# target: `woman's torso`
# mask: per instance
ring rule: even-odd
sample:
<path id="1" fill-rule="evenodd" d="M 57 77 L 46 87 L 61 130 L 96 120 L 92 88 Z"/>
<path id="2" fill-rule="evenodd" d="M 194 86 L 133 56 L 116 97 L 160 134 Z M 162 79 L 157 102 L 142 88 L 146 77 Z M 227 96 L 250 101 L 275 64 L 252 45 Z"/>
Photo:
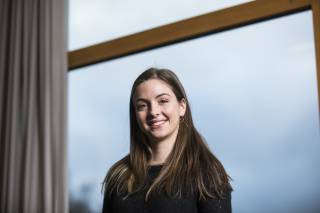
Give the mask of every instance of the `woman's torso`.
<path id="1" fill-rule="evenodd" d="M 149 197 L 147 201 L 145 201 L 145 197 L 147 189 L 138 192 L 129 196 L 125 199 L 121 196 L 113 193 L 110 199 L 104 201 L 103 213 L 210 213 L 231 213 L 231 195 L 227 193 L 226 199 L 215 199 L 199 200 L 196 195 L 192 196 L 187 196 L 180 198 L 174 198 L 170 197 L 163 193 L 152 193 Z M 160 172 L 162 165 L 158 165 L 156 166 L 151 166 L 148 171 L 150 185 Z"/>

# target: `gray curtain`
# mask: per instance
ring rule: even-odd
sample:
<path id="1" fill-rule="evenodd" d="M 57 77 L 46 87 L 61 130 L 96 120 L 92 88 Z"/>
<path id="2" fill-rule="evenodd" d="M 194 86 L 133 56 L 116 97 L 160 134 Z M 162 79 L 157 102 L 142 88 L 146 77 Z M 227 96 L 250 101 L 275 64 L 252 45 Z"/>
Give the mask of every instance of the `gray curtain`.
<path id="1" fill-rule="evenodd" d="M 67 152 L 66 135 L 66 116 L 67 48 L 66 44 L 67 36 L 67 2 L 63 0 L 0 0 L 0 128 L 0 213 L 18 213 L 63 213 L 68 211 L 67 174 L 66 156 Z"/>

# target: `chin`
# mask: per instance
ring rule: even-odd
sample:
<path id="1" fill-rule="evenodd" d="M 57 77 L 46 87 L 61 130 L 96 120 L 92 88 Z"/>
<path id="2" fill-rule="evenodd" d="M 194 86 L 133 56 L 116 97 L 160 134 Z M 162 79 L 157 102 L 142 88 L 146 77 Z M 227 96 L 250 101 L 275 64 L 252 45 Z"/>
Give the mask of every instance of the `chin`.
<path id="1" fill-rule="evenodd" d="M 158 133 L 149 133 L 149 135 L 152 140 L 159 141 L 163 140 L 171 136 L 169 135 L 172 135 L 172 132 L 160 132 Z"/>
<path id="2" fill-rule="evenodd" d="M 150 137 L 151 138 L 154 140 L 158 141 L 166 138 L 168 135 L 157 135 L 151 134 Z"/>
<path id="3" fill-rule="evenodd" d="M 164 132 L 153 132 L 151 131 L 146 134 L 148 135 L 150 139 L 156 140 L 160 140 L 165 138 L 170 134 L 168 134 Z"/>

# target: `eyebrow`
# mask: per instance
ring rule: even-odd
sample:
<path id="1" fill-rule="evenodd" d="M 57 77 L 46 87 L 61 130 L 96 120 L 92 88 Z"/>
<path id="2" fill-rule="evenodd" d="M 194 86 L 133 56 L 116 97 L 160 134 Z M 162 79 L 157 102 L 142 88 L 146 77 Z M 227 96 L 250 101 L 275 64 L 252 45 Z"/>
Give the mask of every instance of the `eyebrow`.
<path id="1" fill-rule="evenodd" d="M 166 93 L 162 93 L 158 95 L 154 98 L 158 98 L 162 96 L 166 95 L 170 96 L 170 94 Z M 136 101 L 136 102 L 141 101 L 147 101 L 147 100 L 142 98 L 138 98 Z"/>

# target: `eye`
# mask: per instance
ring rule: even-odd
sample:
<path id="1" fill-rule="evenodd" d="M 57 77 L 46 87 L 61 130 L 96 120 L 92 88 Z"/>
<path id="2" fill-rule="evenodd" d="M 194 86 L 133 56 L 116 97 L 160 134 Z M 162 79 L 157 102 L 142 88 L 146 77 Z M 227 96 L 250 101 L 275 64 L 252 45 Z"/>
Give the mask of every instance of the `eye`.
<path id="1" fill-rule="evenodd" d="M 137 106 L 136 104 L 136 109 L 139 111 L 144 110 L 142 109 L 146 108 L 147 105 L 145 104 L 138 104 Z"/>
<path id="2" fill-rule="evenodd" d="M 159 103 L 160 102 L 162 104 L 168 103 L 170 101 L 166 99 L 160 99 Z"/>

